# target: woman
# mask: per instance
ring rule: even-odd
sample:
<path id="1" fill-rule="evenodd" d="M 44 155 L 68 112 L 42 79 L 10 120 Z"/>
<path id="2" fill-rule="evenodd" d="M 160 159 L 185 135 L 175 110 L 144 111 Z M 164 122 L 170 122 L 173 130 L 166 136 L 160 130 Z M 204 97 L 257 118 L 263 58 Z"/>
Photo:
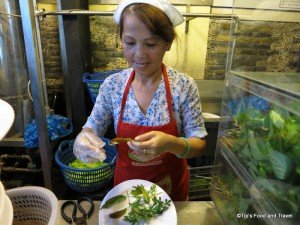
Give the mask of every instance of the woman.
<path id="1" fill-rule="evenodd" d="M 186 200 L 188 196 L 188 172 L 186 159 L 201 155 L 205 148 L 205 142 L 203 138 L 207 135 L 201 113 L 201 106 L 199 93 L 195 81 L 190 77 L 178 72 L 162 63 L 165 52 L 169 50 L 176 35 L 173 27 L 183 22 L 182 16 L 173 6 L 164 0 L 125 0 L 120 3 L 114 15 L 114 19 L 120 25 L 120 34 L 124 56 L 131 68 L 114 74 L 107 78 L 101 86 L 94 108 L 83 129 L 76 139 L 74 147 L 74 153 L 76 157 L 84 161 L 103 160 L 105 156 L 99 136 L 102 137 L 113 119 L 117 137 L 123 137 L 132 138 L 132 141 L 118 145 L 118 155 L 114 178 L 115 185 L 130 179 L 144 179 L 155 183 L 162 187 L 170 196 L 174 200 L 179 201 Z"/>

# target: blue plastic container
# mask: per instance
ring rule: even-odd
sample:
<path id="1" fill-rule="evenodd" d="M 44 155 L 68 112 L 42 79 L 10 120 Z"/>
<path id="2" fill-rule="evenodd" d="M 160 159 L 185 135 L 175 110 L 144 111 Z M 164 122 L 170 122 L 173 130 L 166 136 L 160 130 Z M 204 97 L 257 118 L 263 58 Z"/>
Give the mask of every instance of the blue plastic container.
<path id="1" fill-rule="evenodd" d="M 117 151 L 115 147 L 108 144 L 109 139 L 101 138 L 106 144 L 104 148 L 106 151 L 106 155 L 107 157 L 105 161 L 107 164 L 98 168 L 88 169 L 81 169 L 73 168 L 68 165 L 77 158 L 74 156 L 73 151 L 74 140 L 63 141 L 60 145 L 58 149 L 55 154 L 55 160 L 61 169 L 62 174 L 65 181 L 68 186 L 72 189 L 79 192 L 93 192 L 101 189 L 108 185 L 112 179 L 114 174 L 115 164 L 116 159 Z"/>
<path id="2" fill-rule="evenodd" d="M 98 95 L 100 86 L 106 78 L 112 74 L 119 72 L 121 70 L 111 70 L 109 71 L 102 72 L 88 73 L 84 73 L 84 75 L 82 81 L 85 83 L 89 93 L 91 99 L 94 104 Z"/>

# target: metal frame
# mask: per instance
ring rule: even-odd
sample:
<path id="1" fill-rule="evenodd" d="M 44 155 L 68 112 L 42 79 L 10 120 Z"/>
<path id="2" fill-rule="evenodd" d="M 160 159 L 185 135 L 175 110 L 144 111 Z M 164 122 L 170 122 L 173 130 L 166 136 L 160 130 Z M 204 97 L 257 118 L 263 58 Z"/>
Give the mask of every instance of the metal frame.
<path id="1" fill-rule="evenodd" d="M 40 10 L 36 11 L 35 16 L 40 16 L 44 17 L 48 15 L 87 15 L 91 16 L 95 15 L 104 16 L 112 16 L 114 12 L 108 11 L 98 11 L 88 10 L 72 9 L 68 9 L 70 10 L 66 10 L 50 11 Z M 212 18 L 231 19 L 237 19 L 239 18 L 235 15 L 231 14 L 223 14 L 203 13 L 193 13 L 185 12 L 187 13 L 182 13 L 182 16 L 185 17 L 207 17 Z"/>
<path id="2" fill-rule="evenodd" d="M 42 18 L 48 15 L 55 15 L 59 16 L 59 25 L 63 71 L 65 80 L 65 87 L 68 117 L 73 118 L 74 133 L 77 133 L 86 119 L 85 108 L 84 89 L 81 82 L 81 76 L 84 71 L 89 71 L 89 66 L 88 55 L 90 54 L 89 50 L 85 51 L 83 58 L 79 47 L 86 46 L 87 40 L 83 44 L 81 39 L 83 34 L 89 37 L 88 32 L 82 34 L 78 31 L 82 28 L 85 21 L 80 21 L 80 15 L 87 15 L 112 16 L 114 12 L 100 11 L 93 11 L 81 9 L 64 9 L 75 7 L 79 4 L 87 3 L 78 0 L 74 1 L 64 0 L 59 0 L 57 4 L 61 10 L 55 12 L 35 9 L 32 1 L 20 1 L 21 16 L 23 28 L 29 74 L 31 85 L 31 89 L 33 97 L 33 103 L 38 133 L 43 172 L 45 187 L 52 190 L 53 186 L 52 181 L 52 172 L 53 147 L 49 141 L 47 129 L 46 118 L 45 99 L 43 87 L 42 72 L 43 63 L 41 60 L 39 52 L 40 47 L 38 44 L 40 40 L 38 23 L 36 23 L 36 17 Z M 183 17 L 188 17 L 187 22 L 193 18 L 202 17 L 239 20 L 237 16 L 230 14 L 193 13 L 192 13 L 182 13 Z"/>
<path id="3" fill-rule="evenodd" d="M 52 164 L 52 149 L 50 146 L 47 129 L 46 116 L 45 104 L 43 92 L 42 76 L 41 65 L 42 67 L 39 57 L 37 38 L 36 29 L 35 18 L 33 13 L 34 9 L 32 1 L 23 1 L 19 0 L 21 14 L 21 18 L 24 36 L 25 45 L 27 60 L 29 76 L 31 83 L 31 90 L 33 97 L 34 95 L 33 101 L 34 113 L 37 125 L 38 139 L 43 172 L 44 182 L 45 187 L 52 190 L 52 176 L 51 172 Z"/>

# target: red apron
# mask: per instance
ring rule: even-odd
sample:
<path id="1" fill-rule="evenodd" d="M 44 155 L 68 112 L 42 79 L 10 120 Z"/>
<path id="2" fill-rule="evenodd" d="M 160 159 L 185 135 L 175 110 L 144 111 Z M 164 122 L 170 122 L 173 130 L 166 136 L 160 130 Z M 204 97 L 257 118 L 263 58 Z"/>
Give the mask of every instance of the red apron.
<path id="1" fill-rule="evenodd" d="M 165 190 L 170 196 L 173 201 L 183 201 L 187 200 L 188 194 L 188 187 L 189 179 L 186 159 L 180 159 L 173 154 L 169 153 L 163 154 L 162 156 L 148 162 L 143 163 L 132 160 L 128 155 L 131 150 L 126 143 L 118 144 L 118 154 L 114 177 L 114 186 L 124 181 L 132 179 L 143 179 L 155 183 Z M 173 135 L 178 137 L 178 130 L 176 122 L 173 116 L 171 92 L 165 65 L 162 65 L 163 76 L 166 89 L 166 93 L 170 122 L 164 125 L 158 126 L 144 126 L 127 123 L 122 121 L 123 113 L 130 87 L 135 75 L 133 70 L 131 74 L 124 91 L 122 99 L 120 116 L 117 127 L 117 137 L 125 137 L 134 138 L 141 134 L 152 131 L 159 131 Z"/>

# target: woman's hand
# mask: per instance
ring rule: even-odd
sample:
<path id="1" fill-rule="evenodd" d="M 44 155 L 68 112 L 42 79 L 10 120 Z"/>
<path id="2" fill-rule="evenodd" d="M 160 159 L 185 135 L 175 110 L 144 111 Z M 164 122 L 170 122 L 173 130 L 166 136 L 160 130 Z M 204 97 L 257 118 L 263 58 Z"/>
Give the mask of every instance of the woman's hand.
<path id="1" fill-rule="evenodd" d="M 128 146 L 134 151 L 140 154 L 147 155 L 159 155 L 165 152 L 169 152 L 178 156 L 183 155 L 187 158 L 191 158 L 200 156 L 204 152 L 206 145 L 206 141 L 203 139 L 195 137 L 191 137 L 187 139 L 189 146 L 189 152 L 187 155 L 185 154 L 187 150 L 187 145 L 186 141 L 181 138 L 158 131 L 152 131 L 138 136 L 132 141 L 127 142 Z"/>
<path id="2" fill-rule="evenodd" d="M 141 135 L 137 136 L 134 140 L 127 142 L 128 145 L 132 150 L 137 152 L 141 154 L 158 155 L 159 155 L 167 151 L 171 146 L 169 145 L 172 145 L 172 140 L 177 137 L 158 131 L 152 131 Z"/>
<path id="3" fill-rule="evenodd" d="M 106 154 L 104 149 L 103 148 L 105 144 L 96 134 L 91 131 L 86 129 L 86 130 L 81 131 L 77 136 L 75 140 L 73 148 L 73 152 L 76 158 L 84 162 L 88 163 L 101 161 L 101 162 L 105 160 L 106 158 Z"/>

